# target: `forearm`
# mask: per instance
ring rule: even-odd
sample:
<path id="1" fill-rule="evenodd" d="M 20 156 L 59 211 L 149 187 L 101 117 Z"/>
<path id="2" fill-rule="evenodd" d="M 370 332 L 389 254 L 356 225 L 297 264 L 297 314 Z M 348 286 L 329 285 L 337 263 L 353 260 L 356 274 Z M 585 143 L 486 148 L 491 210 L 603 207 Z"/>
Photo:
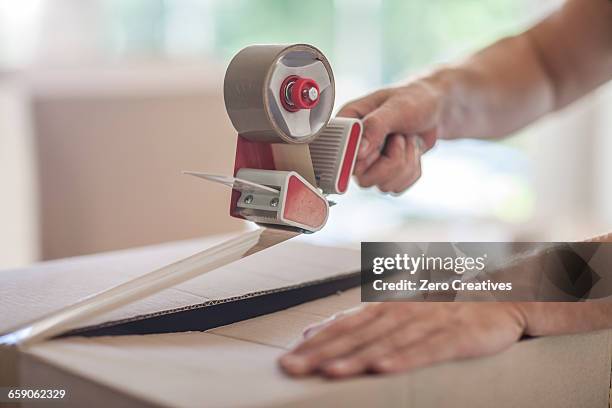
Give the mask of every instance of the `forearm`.
<path id="1" fill-rule="evenodd" d="M 525 334 L 536 336 L 568 334 L 592 331 L 603 329 L 612 328 L 612 302 L 606 301 L 601 302 L 575 303 L 545 302 L 527 302 L 514 304 L 523 316 L 525 324 Z"/>
<path id="2" fill-rule="evenodd" d="M 513 304 L 522 315 L 525 326 L 525 334 L 535 336 L 567 334 L 612 328 L 612 302 L 608 297 L 599 301 L 579 302 L 518 302 Z M 526 261 L 527 267 L 516 268 L 510 273 L 535 276 L 544 273 L 541 262 L 536 261 L 537 255 Z M 588 240 L 585 242 L 593 242 L 612 243 L 612 234 L 605 234 Z M 528 278 L 533 285 L 536 279 Z M 602 252 L 601 257 L 605 257 Z"/>
<path id="3" fill-rule="evenodd" d="M 432 74 L 426 81 L 431 81 L 434 87 L 442 89 L 443 100 L 440 120 L 439 137 L 447 139 L 464 137 L 483 138 L 504 136 L 526 125 L 552 110 L 554 106 L 554 93 L 550 79 L 542 68 L 527 34 L 504 39 L 474 55 L 463 63 L 444 68 Z"/>
<path id="4" fill-rule="evenodd" d="M 565 106 L 612 78 L 612 4 L 607 0 L 570 0 L 559 10 L 529 30 L 517 36 L 504 39 L 483 50 L 463 62 L 438 70 L 422 80 L 439 91 L 443 100 L 440 115 L 439 138 L 474 137 L 478 138 L 503 136 L 523 127 L 547 113 Z"/>

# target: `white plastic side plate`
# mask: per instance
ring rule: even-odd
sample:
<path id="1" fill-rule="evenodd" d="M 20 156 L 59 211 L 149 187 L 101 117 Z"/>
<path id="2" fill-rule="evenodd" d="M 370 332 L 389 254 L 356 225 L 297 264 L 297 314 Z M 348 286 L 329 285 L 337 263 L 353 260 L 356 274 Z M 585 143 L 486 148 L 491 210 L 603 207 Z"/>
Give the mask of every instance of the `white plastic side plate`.
<path id="1" fill-rule="evenodd" d="M 279 190 L 267 186 L 242 179 L 230 176 L 211 174 L 192 171 L 182 171 L 183 174 L 191 175 L 197 177 L 213 182 L 225 185 L 231 188 L 248 193 L 269 193 L 278 194 Z"/>

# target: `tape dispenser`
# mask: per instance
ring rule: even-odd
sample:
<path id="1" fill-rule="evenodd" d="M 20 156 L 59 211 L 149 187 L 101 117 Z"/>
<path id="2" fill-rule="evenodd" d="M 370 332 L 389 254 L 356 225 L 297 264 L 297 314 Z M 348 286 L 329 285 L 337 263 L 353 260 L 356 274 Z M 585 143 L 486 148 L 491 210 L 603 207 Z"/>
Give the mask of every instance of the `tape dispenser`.
<path id="1" fill-rule="evenodd" d="M 195 172 L 186 173 L 232 187 L 229 215 L 265 225 L 293 229 L 303 232 L 316 232 L 324 226 L 328 218 L 330 205 L 326 195 L 346 193 L 353 169 L 362 132 L 360 120 L 347 118 L 331 118 L 335 98 L 334 77 L 328 60 L 317 48 L 304 44 L 290 45 L 252 45 L 243 49 L 234 56 L 227 69 L 224 82 L 224 99 L 227 112 L 234 127 L 238 133 L 233 177 Z"/>

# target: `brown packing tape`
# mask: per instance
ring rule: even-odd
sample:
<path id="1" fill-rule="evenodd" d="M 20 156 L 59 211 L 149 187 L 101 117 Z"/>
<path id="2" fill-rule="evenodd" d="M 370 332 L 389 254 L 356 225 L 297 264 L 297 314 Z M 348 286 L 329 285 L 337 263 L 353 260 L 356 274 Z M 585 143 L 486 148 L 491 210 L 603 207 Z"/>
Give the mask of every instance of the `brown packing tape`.
<path id="1" fill-rule="evenodd" d="M 331 67 L 325 56 L 317 48 L 304 44 L 293 45 L 257 45 L 246 47 L 234 56 L 227 69 L 224 82 L 224 98 L 227 112 L 235 128 L 240 135 L 254 141 L 279 143 L 307 143 L 317 137 L 323 128 L 307 137 L 302 137 L 298 140 L 287 134 L 276 122 L 271 111 L 271 104 L 268 88 L 273 70 L 277 61 L 289 52 L 306 52 L 314 55 L 316 59 L 322 62 L 330 78 L 331 85 L 330 89 L 333 107 L 334 80 Z M 326 124 L 331 116 L 332 108 L 323 114 L 323 120 Z"/>
<path id="2" fill-rule="evenodd" d="M 247 251 L 242 257 L 244 258 L 256 253 L 272 247 L 283 242 L 295 237 L 301 234 L 300 232 L 294 230 L 270 227 L 263 229 L 256 244 Z"/>
<path id="3" fill-rule="evenodd" d="M 35 320 L 15 328 L 8 333 L 0 336 L 0 345 L 25 345 L 51 338 L 74 328 L 85 320 L 134 302 L 186 281 L 270 247 L 298 235 L 295 231 L 279 231 L 263 228 L 230 239 L 193 255 L 103 291 Z"/>
<path id="4" fill-rule="evenodd" d="M 313 165 L 309 148 L 309 146 L 305 144 L 271 144 L 276 170 L 291 171 L 295 171 L 307 180 L 312 186 L 317 187 L 318 185 L 316 181 Z"/>

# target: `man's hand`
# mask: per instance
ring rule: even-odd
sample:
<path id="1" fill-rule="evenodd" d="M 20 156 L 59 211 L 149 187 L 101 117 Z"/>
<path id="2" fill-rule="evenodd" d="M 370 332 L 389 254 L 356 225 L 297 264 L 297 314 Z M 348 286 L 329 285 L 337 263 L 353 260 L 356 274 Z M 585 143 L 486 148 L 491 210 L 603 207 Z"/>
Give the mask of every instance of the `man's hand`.
<path id="1" fill-rule="evenodd" d="M 288 373 L 296 376 L 318 374 L 336 378 L 358 375 L 368 372 L 383 373 L 392 373 L 411 370 L 448 360 L 460 359 L 492 354 L 508 347 L 520 338 L 526 327 L 526 318 L 516 303 L 428 303 L 406 302 L 373 304 L 337 316 L 317 327 L 307 330 L 305 340 L 294 349 L 281 358 L 280 365 Z"/>
<path id="2" fill-rule="evenodd" d="M 438 135 L 438 123 L 441 107 L 440 92 L 431 84 L 425 80 L 419 80 L 404 86 L 380 90 L 348 104 L 341 109 L 337 115 L 363 119 L 364 132 L 355 168 L 355 174 L 359 183 L 363 187 L 377 186 L 383 192 L 400 193 L 414 183 L 421 175 L 420 156 L 433 146 Z"/>

